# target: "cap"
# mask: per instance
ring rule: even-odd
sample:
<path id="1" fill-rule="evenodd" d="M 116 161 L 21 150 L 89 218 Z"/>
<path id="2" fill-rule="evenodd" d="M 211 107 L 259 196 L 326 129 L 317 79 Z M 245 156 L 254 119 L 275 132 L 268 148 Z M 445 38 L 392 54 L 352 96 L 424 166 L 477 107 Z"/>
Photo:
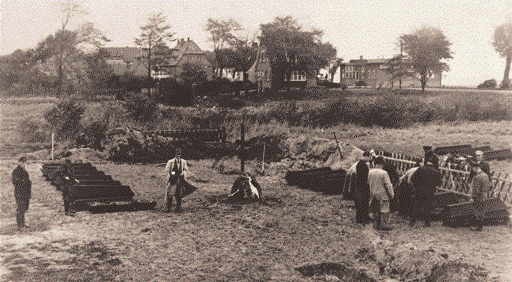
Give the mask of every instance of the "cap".
<path id="1" fill-rule="evenodd" d="M 375 160 L 375 162 L 374 160 L 375 164 L 384 164 L 384 160 L 382 156 L 378 156 Z"/>
<path id="2" fill-rule="evenodd" d="M 365 151 L 362 156 L 365 157 L 370 157 L 371 155 L 370 151 Z"/>
<path id="3" fill-rule="evenodd" d="M 428 145 L 424 145 L 426 146 L 423 146 L 423 148 L 425 151 L 429 151 L 432 150 L 432 146 Z"/>
<path id="4" fill-rule="evenodd" d="M 27 157 L 21 156 L 23 157 L 20 157 L 18 161 L 21 162 L 26 162 L 27 161 Z"/>

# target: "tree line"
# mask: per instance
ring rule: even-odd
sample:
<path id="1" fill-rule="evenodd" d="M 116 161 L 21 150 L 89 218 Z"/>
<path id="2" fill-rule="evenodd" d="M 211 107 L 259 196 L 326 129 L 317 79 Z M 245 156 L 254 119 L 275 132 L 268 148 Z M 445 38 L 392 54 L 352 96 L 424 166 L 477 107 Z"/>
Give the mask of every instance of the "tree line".
<path id="1" fill-rule="evenodd" d="M 101 47 L 110 40 L 90 22 L 83 23 L 75 30 L 68 29 L 70 22 L 88 13 L 75 1 L 67 1 L 60 4 L 61 26 L 54 34 L 49 35 L 34 48 L 27 50 L 17 50 L 8 56 L 2 58 L 0 73 L 1 89 L 18 89 L 18 93 L 52 92 L 59 97 L 66 93 L 87 92 L 101 93 L 117 84 L 124 90 L 121 83 L 130 79 L 129 75 L 122 77 L 116 75 L 106 61 L 108 55 Z M 266 47 L 274 81 L 290 80 L 291 69 L 312 67 L 315 69 L 328 68 L 332 75 L 337 69 L 346 65 L 341 58 L 337 56 L 337 51 L 331 43 L 322 41 L 323 31 L 316 28 L 306 29 L 290 16 L 281 16 L 268 23 L 260 24 L 259 35 L 246 33 L 238 22 L 232 20 L 208 19 L 203 29 L 209 34 L 208 40 L 213 44 L 213 51 L 205 52 L 213 66 L 214 76 L 219 76 L 227 69 L 243 72 L 243 81 L 248 80 L 248 71 L 255 61 L 259 45 Z M 454 57 L 450 49 L 451 43 L 439 28 L 425 26 L 407 34 L 402 35 L 397 39 L 400 53 L 389 61 L 388 71 L 395 80 L 407 76 L 420 80 L 423 91 L 433 72 L 449 70 L 446 60 Z M 140 33 L 133 41 L 144 53 L 139 59 L 147 69 L 147 77 L 141 81 L 150 93 L 155 84 L 152 78 L 152 72 L 158 69 L 169 58 L 173 56 L 173 50 L 169 45 L 176 40 L 175 35 L 163 12 L 150 14 L 146 23 L 140 27 Z M 506 23 L 496 27 L 492 43 L 494 50 L 507 59 L 501 88 L 510 88 L 509 74 L 512 60 L 512 23 Z M 189 88 L 205 81 L 205 74 L 203 69 L 193 64 L 188 64 L 183 67 L 183 72 L 175 79 Z"/>

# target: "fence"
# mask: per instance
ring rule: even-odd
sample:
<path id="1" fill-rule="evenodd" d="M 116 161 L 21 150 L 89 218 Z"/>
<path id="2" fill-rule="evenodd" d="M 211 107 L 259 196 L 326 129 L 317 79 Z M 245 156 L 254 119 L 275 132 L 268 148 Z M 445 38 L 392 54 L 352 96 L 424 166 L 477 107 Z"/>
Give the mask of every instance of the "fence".
<path id="1" fill-rule="evenodd" d="M 453 164 L 441 162 L 440 166 L 443 182 L 441 189 L 455 192 L 467 195 L 471 195 L 471 188 L 468 182 L 468 177 L 471 169 L 466 165 Z M 504 173 L 499 173 L 491 172 L 492 184 L 492 189 L 488 192 L 488 197 L 498 198 L 502 200 L 507 204 L 512 205 L 512 178 L 510 174 Z M 393 164 L 397 169 L 398 173 L 402 175 L 408 170 L 414 167 L 417 162 L 421 162 L 421 158 L 412 157 L 397 153 L 393 153 L 382 151 L 376 151 L 376 154 L 383 157 L 385 161 Z"/>

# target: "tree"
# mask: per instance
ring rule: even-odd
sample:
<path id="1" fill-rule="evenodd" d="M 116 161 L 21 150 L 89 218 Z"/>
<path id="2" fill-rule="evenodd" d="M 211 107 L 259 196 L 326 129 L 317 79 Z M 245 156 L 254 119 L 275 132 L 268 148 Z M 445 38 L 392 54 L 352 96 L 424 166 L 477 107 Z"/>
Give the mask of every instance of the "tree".
<path id="1" fill-rule="evenodd" d="M 148 93 L 151 93 L 151 72 L 154 67 L 159 65 L 165 61 L 165 58 L 171 54 L 171 49 L 168 47 L 167 42 L 174 41 L 173 36 L 176 34 L 170 31 L 171 27 L 170 25 L 166 23 L 167 19 L 163 12 L 159 12 L 150 15 L 145 25 L 141 26 L 141 34 L 135 40 L 135 44 L 141 47 L 146 52 L 146 56 L 145 58 L 147 66 L 148 89 Z"/>
<path id="2" fill-rule="evenodd" d="M 266 24 L 261 24 L 260 28 L 261 32 L 260 40 L 261 44 L 267 47 L 267 53 L 272 65 L 273 73 L 275 81 L 283 81 L 283 78 L 290 79 L 292 67 L 315 68 L 321 68 L 327 66 L 332 59 L 336 57 L 336 49 L 329 43 L 323 43 L 320 41 L 323 34 L 322 30 L 314 29 L 307 31 L 303 30 L 301 25 L 294 19 L 290 16 L 284 17 L 276 17 L 273 22 Z M 278 86 L 273 82 L 273 86 Z"/>
<path id="3" fill-rule="evenodd" d="M 405 34 L 400 37 L 400 43 L 402 41 L 403 51 L 406 55 L 404 62 L 405 66 L 402 70 L 407 71 L 407 75 L 420 80 L 422 89 L 422 93 L 424 93 L 427 82 L 433 73 L 448 70 L 448 65 L 440 60 L 453 58 L 450 49 L 451 44 L 447 39 L 440 29 L 430 27 L 423 27 L 410 34 Z"/>
<path id="4" fill-rule="evenodd" d="M 89 81 L 87 75 L 87 65 L 85 61 L 86 54 L 98 50 L 103 43 L 109 41 L 99 30 L 95 29 L 92 23 L 87 22 L 79 27 L 76 31 L 66 30 L 58 30 L 54 35 L 50 35 L 37 46 L 34 59 L 38 63 L 37 68 L 43 72 L 48 73 L 57 77 L 57 94 L 60 98 L 63 90 L 64 80 L 81 82 L 88 85 Z M 73 86 L 73 83 L 68 83 L 68 87 Z"/>
<path id="5" fill-rule="evenodd" d="M 501 56 L 506 58 L 506 62 L 503 79 L 501 86 L 503 88 L 510 88 L 511 84 L 509 77 L 512 60 L 512 22 L 508 22 L 499 26 L 495 29 L 494 36 L 492 44 L 495 49 Z"/>
<path id="6" fill-rule="evenodd" d="M 223 58 L 226 58 L 222 52 L 225 47 L 231 47 L 235 46 L 238 40 L 234 33 L 238 31 L 242 30 L 241 25 L 237 22 L 232 19 L 224 20 L 218 20 L 210 18 L 206 22 L 205 31 L 210 33 L 208 40 L 212 42 L 215 55 L 215 66 L 214 73 L 221 74 L 223 69 L 222 65 L 223 61 Z"/>

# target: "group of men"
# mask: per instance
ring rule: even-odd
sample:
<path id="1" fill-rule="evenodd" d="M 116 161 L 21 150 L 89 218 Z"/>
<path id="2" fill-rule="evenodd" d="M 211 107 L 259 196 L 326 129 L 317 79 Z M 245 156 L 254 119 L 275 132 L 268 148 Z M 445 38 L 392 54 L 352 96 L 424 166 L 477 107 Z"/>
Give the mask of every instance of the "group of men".
<path id="1" fill-rule="evenodd" d="M 373 220 L 370 216 L 370 206 L 374 205 L 378 206 L 378 211 L 374 217 L 376 230 L 392 230 L 390 223 L 390 215 L 392 203 L 397 203 L 399 211 L 410 218 L 409 226 L 413 227 L 417 221 L 423 221 L 426 227 L 432 226 L 434 203 L 437 189 L 442 183 L 442 177 L 439 167 L 439 160 L 430 146 L 424 146 L 425 156 L 423 165 L 419 164 L 405 173 L 399 180 L 395 169 L 392 165 L 384 163 L 384 158 L 368 151 L 364 152 L 360 161 L 356 162 L 349 171 L 353 171 L 356 179 L 352 181 L 353 185 L 351 193 L 355 203 L 356 213 L 356 222 L 364 225 L 368 224 Z M 491 188 L 490 165 L 484 161 L 482 151 L 476 151 L 476 161 L 471 162 L 472 170 L 468 182 L 472 186 L 473 210 L 474 219 L 473 224 L 473 230 L 482 230 L 484 222 L 485 206 L 483 202 Z M 398 196 L 395 200 L 395 187 L 400 189 Z"/>

